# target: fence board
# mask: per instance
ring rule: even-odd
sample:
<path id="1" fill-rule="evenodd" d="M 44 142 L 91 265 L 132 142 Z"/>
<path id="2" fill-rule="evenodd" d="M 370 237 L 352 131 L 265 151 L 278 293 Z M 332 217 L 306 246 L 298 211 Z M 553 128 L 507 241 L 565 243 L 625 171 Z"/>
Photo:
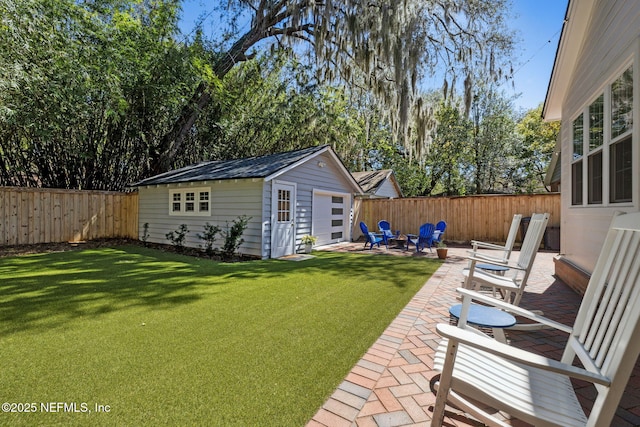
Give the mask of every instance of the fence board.
<path id="1" fill-rule="evenodd" d="M 454 197 L 387 199 L 364 199 L 357 205 L 353 233 L 354 240 L 361 236 L 358 224 L 362 220 L 372 229 L 377 229 L 377 222 L 384 219 L 390 222 L 393 230 L 399 230 L 403 233 L 417 233 L 420 225 L 426 222 L 435 223 L 440 220 L 445 220 L 447 224 L 445 240 L 455 242 L 466 243 L 473 239 L 501 243 L 505 242 L 513 215 L 520 213 L 526 218 L 535 213 L 550 212 L 549 227 L 560 227 L 560 194 L 554 192 L 548 194 L 522 195 L 489 195 Z"/>
<path id="2" fill-rule="evenodd" d="M 120 237 L 131 238 L 138 238 L 138 194 L 134 193 L 23 188 L 15 187 L 0 187 L 0 245 L 11 245 L 61 242 Z"/>

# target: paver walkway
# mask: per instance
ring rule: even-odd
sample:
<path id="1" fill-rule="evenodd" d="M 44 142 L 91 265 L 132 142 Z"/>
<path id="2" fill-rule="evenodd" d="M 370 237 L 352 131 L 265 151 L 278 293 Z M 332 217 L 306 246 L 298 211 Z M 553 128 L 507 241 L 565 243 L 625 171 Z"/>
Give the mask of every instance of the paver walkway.
<path id="1" fill-rule="evenodd" d="M 455 289 L 463 283 L 462 269 L 466 266 L 466 248 L 450 248 L 448 259 L 427 282 L 354 367 L 331 396 L 308 423 L 307 427 L 327 426 L 331 427 L 350 426 L 366 427 L 419 426 L 430 426 L 435 397 L 430 390 L 429 381 L 437 373 L 432 370 L 434 353 L 439 337 L 435 330 L 436 323 L 449 322 L 448 307 L 458 302 Z M 554 278 L 553 253 L 539 252 L 521 304 L 525 308 L 543 310 L 546 316 L 568 325 L 572 324 L 581 298 L 565 284 Z M 566 340 L 560 333 L 545 330 L 532 332 L 507 331 L 507 337 L 513 345 L 559 359 Z M 636 366 L 613 424 L 620 427 L 640 426 L 640 369 Z M 457 426 L 476 426 L 482 425 L 449 407 L 444 425 Z M 435 253 L 416 254 L 410 251 L 374 248 L 373 252 L 383 255 L 424 256 L 436 258 Z M 593 389 L 584 383 L 578 393 L 587 405 L 593 398 Z M 330 248 L 342 251 L 362 251 L 361 242 Z M 509 422 L 514 426 L 528 425 L 518 420 Z"/>

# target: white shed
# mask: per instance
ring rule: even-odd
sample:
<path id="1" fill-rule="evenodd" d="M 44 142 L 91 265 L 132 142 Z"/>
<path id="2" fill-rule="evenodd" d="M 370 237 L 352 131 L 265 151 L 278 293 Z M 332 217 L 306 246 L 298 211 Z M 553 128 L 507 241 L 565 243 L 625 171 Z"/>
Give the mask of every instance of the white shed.
<path id="1" fill-rule="evenodd" d="M 139 236 L 142 237 L 144 224 L 148 226 L 148 242 L 169 244 L 166 234 L 184 224 L 190 229 L 184 246 L 199 247 L 204 243 L 197 235 L 203 233 L 205 224 L 217 225 L 224 229 L 240 216 L 245 215 L 251 218 L 243 236 L 244 242 L 239 249 L 240 253 L 263 258 L 277 258 L 298 252 L 301 248 L 300 239 L 305 235 L 316 235 L 318 245 L 349 241 L 353 204 L 353 194 L 361 194 L 361 189 L 330 146 L 324 145 L 299 150 L 237 160 L 204 162 L 154 176 L 133 184 L 139 191 Z M 214 246 L 222 246 L 221 238 Z"/>
<path id="2" fill-rule="evenodd" d="M 611 219 L 617 211 L 632 212 L 640 210 L 640 142 L 638 126 L 640 119 L 640 2 L 636 0 L 570 0 L 543 109 L 544 120 L 562 120 L 557 157 L 560 163 L 561 201 L 561 246 L 563 254 L 556 263 L 556 274 L 571 286 L 585 286 L 588 275 L 592 272 Z M 572 284 L 576 277 L 580 277 L 581 284 Z"/>

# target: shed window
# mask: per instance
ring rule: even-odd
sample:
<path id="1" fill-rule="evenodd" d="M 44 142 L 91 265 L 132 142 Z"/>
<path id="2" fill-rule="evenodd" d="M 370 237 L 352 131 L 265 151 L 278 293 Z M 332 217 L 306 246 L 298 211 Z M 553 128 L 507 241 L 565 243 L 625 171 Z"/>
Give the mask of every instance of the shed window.
<path id="1" fill-rule="evenodd" d="M 210 209 L 210 188 L 190 188 L 188 189 L 170 189 L 170 198 L 169 215 L 195 216 L 208 216 L 211 214 Z"/>

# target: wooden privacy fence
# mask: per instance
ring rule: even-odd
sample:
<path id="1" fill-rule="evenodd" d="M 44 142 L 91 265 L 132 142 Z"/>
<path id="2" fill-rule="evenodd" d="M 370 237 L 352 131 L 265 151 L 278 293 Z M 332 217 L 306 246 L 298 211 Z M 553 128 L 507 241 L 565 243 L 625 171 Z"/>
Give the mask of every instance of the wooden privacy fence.
<path id="1" fill-rule="evenodd" d="M 138 238 L 138 192 L 130 193 L 6 187 L 0 187 L 0 245 L 30 244 L 86 240 L 117 237 Z M 454 197 L 391 199 L 365 199 L 356 201 L 354 216 L 353 238 L 358 239 L 361 234 L 358 224 L 362 220 L 373 230 L 377 230 L 377 221 L 385 219 L 390 222 L 393 230 L 399 230 L 403 233 L 417 233 L 420 225 L 426 222 L 436 222 L 442 219 L 448 222 L 444 240 L 456 242 L 468 242 L 473 239 L 494 242 L 504 242 L 514 213 L 521 213 L 525 218 L 535 212 L 547 212 L 551 214 L 548 226 L 558 229 L 560 224 L 560 193 L 531 195 L 489 195 Z"/>
<path id="2" fill-rule="evenodd" d="M 88 240 L 92 239 L 117 237 L 138 238 L 138 194 L 100 191 L 86 191 L 8 187 L 0 187 L 0 245 L 30 244 Z"/>
<path id="3" fill-rule="evenodd" d="M 400 230 L 403 234 L 410 233 L 417 234 L 421 224 L 428 222 L 435 223 L 440 220 L 447 221 L 447 228 L 443 239 L 447 241 L 466 243 L 472 240 L 480 240 L 490 242 L 505 242 L 510 225 L 514 214 L 519 213 L 528 218 L 533 213 L 550 212 L 549 227 L 559 230 L 560 220 L 560 193 L 551 193 L 547 194 L 523 195 L 488 195 L 426 198 L 382 199 L 367 199 L 359 200 L 356 205 L 353 233 L 354 240 L 362 236 L 358 224 L 363 220 L 371 230 L 378 230 L 377 222 L 384 219 L 390 222 L 392 230 Z"/>

